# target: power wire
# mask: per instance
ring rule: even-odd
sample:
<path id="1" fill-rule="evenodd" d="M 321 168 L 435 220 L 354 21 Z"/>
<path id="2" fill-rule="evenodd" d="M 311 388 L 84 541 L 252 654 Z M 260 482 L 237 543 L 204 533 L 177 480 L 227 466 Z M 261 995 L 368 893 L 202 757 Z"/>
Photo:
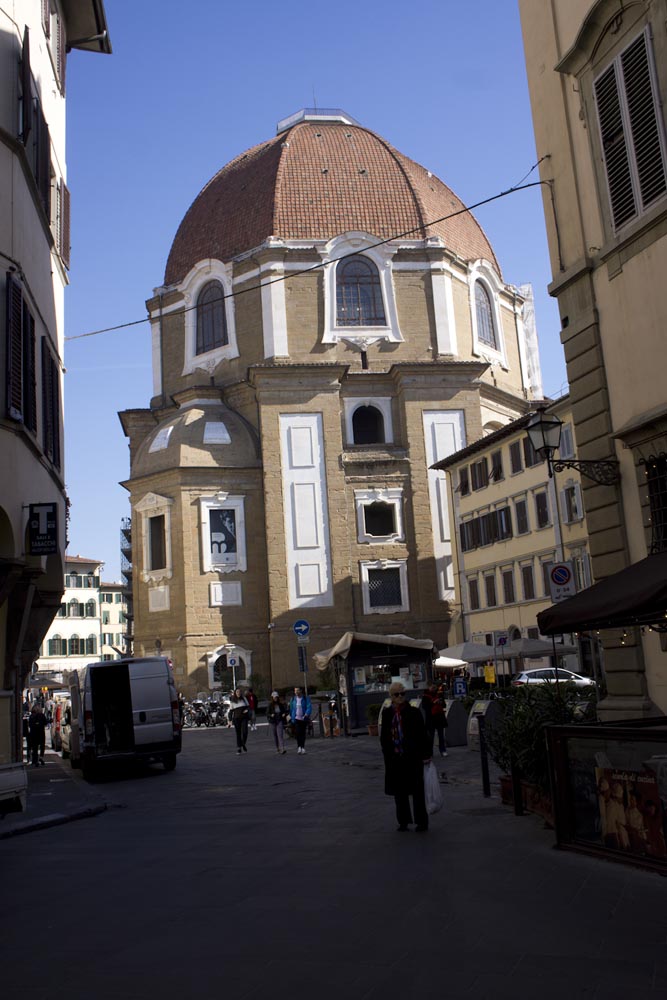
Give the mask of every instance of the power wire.
<path id="1" fill-rule="evenodd" d="M 537 181 L 526 184 L 517 184 L 506 190 L 434 220 L 422 224 L 369 245 L 366 249 L 374 249 L 399 239 L 404 238 L 420 230 L 424 230 L 455 217 L 469 212 L 519 191 L 550 183 L 549 181 Z M 218 299 L 212 299 L 211 303 L 236 297 L 292 278 L 296 278 L 323 268 L 330 264 L 358 255 L 358 251 L 352 251 L 330 261 L 322 261 L 309 267 L 296 271 L 223 295 Z M 150 316 L 144 318 L 76 335 L 65 337 L 65 341 L 72 341 L 136 326 L 150 321 Z M 183 313 L 197 309 L 197 304 L 181 309 Z M 525 176 L 529 175 L 541 161 L 540 159 Z"/>

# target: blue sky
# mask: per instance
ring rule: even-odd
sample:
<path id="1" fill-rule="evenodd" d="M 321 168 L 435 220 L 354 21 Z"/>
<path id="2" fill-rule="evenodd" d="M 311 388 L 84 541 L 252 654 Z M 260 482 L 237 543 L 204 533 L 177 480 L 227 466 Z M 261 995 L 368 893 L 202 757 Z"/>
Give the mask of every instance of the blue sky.
<path id="1" fill-rule="evenodd" d="M 393 0 L 363 4 L 341 0 L 334 7 L 292 0 L 238 4 L 193 0 L 186 6 L 176 0 L 104 0 L 113 50 L 111 57 L 73 51 L 68 62 L 68 181 L 72 196 L 72 265 L 66 299 L 66 337 L 65 362 L 66 482 L 72 505 L 69 553 L 103 560 L 105 580 L 120 579 L 119 520 L 129 514 L 128 494 L 118 483 L 129 476 L 129 450 L 116 413 L 122 409 L 147 407 L 152 393 L 149 324 L 85 338 L 80 334 L 145 318 L 145 301 L 162 282 L 168 252 L 182 216 L 206 182 L 232 157 L 275 134 L 276 122 L 304 106 L 339 107 L 441 178 L 469 205 L 515 186 L 532 168 L 536 158 L 516 0 L 481 0 L 467 4 L 445 0 L 409 5 Z M 540 187 L 511 195 L 474 213 L 492 243 L 508 283 L 533 283 L 545 394 L 557 397 L 567 388 L 556 303 L 546 293 L 550 275 Z M 526 181 L 539 180 L 536 169 Z"/>

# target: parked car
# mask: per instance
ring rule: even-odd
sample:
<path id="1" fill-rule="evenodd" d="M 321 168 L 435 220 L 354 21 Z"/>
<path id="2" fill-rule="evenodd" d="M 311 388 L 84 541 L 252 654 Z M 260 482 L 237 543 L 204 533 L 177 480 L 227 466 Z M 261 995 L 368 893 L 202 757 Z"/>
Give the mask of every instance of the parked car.
<path id="1" fill-rule="evenodd" d="M 572 683 L 581 688 L 588 688 L 596 686 L 593 678 L 578 674 L 566 669 L 550 667 L 523 671 L 516 675 L 511 682 L 513 686 L 520 686 L 526 684 L 536 684 L 553 682 Z"/>

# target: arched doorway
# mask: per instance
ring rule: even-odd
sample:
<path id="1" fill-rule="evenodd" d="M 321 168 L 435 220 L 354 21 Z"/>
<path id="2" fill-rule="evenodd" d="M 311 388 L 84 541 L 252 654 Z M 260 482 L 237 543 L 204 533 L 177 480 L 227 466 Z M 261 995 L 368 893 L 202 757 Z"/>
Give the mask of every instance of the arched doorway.
<path id="1" fill-rule="evenodd" d="M 231 691 L 238 685 L 247 685 L 250 681 L 252 673 L 252 652 L 244 648 L 231 644 L 225 644 L 207 654 L 208 662 L 209 686 L 211 690 Z"/>

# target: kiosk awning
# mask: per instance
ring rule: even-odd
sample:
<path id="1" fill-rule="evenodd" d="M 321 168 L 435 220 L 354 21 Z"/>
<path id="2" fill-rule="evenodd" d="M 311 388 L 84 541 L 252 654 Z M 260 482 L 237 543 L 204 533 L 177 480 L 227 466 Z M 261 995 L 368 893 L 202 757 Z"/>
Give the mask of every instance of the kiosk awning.
<path id="1" fill-rule="evenodd" d="M 383 635 L 367 633 L 346 632 L 334 646 L 313 655 L 313 660 L 317 669 L 321 671 L 325 670 L 331 660 L 336 657 L 347 659 L 354 642 L 361 642 L 375 644 L 379 646 L 392 646 L 405 647 L 426 650 L 432 650 L 434 645 L 432 640 L 425 640 L 413 639 L 404 635 Z"/>
<path id="2" fill-rule="evenodd" d="M 667 624 L 667 551 L 652 555 L 602 580 L 573 597 L 544 610 L 536 616 L 541 634 L 557 634 L 565 632 L 610 629 L 652 624 Z"/>

